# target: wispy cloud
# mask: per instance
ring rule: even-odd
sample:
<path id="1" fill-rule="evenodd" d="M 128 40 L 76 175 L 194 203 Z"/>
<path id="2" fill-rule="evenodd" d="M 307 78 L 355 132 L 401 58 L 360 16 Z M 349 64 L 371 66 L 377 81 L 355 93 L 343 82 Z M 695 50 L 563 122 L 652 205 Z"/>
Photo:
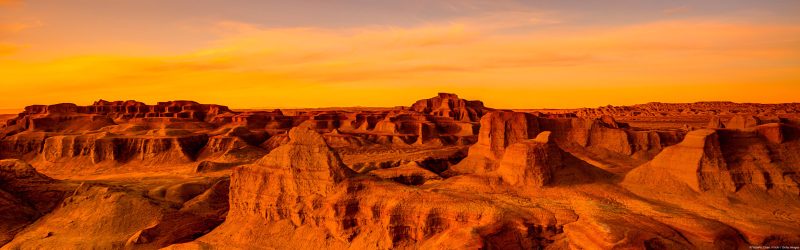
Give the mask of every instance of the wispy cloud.
<path id="1" fill-rule="evenodd" d="M 103 55 L 80 55 L 43 61 L 0 61 L 3 89 L 13 92 L 36 93 L 39 99 L 70 101 L 99 98 L 182 98 L 206 100 L 242 107 L 266 106 L 397 105 L 396 98 L 415 98 L 420 91 L 429 92 L 452 90 L 475 95 L 483 93 L 487 103 L 502 107 L 547 106 L 597 106 L 616 99 L 620 102 L 638 102 L 653 101 L 652 95 L 657 93 L 675 98 L 718 98 L 717 93 L 726 93 L 729 99 L 742 98 L 729 93 L 712 90 L 722 84 L 733 86 L 744 93 L 758 84 L 791 88 L 800 78 L 798 65 L 800 28 L 787 24 L 724 21 L 713 19 L 675 19 L 614 26 L 566 26 L 559 14 L 534 12 L 504 12 L 408 27 L 386 26 L 368 26 L 352 28 L 321 28 L 317 27 L 273 28 L 240 21 L 223 21 L 211 26 L 207 31 L 219 37 L 206 47 L 190 53 L 174 56 Z M 0 106 L 11 106 L 15 103 L 30 103 L 30 96 L 20 95 L 0 100 Z M 392 91 L 391 97 L 364 100 L 365 91 Z M 688 86 L 704 95 L 679 94 L 675 86 Z M 761 96 L 780 97 L 782 91 L 762 91 Z M 552 98 L 560 93 L 574 98 Z"/>

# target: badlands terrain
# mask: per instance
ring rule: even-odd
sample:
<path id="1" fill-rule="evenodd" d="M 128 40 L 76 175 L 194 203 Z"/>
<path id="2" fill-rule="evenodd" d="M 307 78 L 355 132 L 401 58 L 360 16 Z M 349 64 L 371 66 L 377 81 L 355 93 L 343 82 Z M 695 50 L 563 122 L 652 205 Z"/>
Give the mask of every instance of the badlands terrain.
<path id="1" fill-rule="evenodd" d="M 748 249 L 752 246 L 800 247 L 800 104 L 751 104 L 724 102 L 704 102 L 680 104 L 650 103 L 641 105 L 560 110 L 505 110 L 486 107 L 482 102 L 461 99 L 454 94 L 441 93 L 405 107 L 260 110 L 235 111 L 225 106 L 184 101 L 161 102 L 154 105 L 133 101 L 98 101 L 88 106 L 65 104 L 27 106 L 22 113 L 0 116 L 0 249 Z"/>

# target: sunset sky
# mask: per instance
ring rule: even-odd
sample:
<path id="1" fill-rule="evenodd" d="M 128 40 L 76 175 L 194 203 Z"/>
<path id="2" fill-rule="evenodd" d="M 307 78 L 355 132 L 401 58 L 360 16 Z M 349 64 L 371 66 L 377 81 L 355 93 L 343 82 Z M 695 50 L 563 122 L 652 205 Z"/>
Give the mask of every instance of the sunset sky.
<path id="1" fill-rule="evenodd" d="M 0 0 L 0 109 L 16 109 L 32 104 L 71 102 L 86 105 L 98 99 L 152 102 L 179 99 L 221 104 L 237 108 L 410 105 L 415 100 L 433 96 L 438 92 L 454 92 L 465 98 L 483 100 L 487 106 L 502 108 L 561 108 L 635 104 L 654 101 L 679 102 L 726 100 L 741 102 L 800 102 L 800 0 L 705 0 L 647 1 L 619 0 L 597 1 L 562 0 L 540 1 L 482 0 L 406 1 L 357 0 L 339 1 L 167 0 Z"/>

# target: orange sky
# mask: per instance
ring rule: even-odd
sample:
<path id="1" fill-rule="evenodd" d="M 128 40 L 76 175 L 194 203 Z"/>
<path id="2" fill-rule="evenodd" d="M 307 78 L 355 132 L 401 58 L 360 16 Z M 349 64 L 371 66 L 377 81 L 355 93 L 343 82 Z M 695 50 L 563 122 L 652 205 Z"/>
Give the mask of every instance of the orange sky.
<path id="1" fill-rule="evenodd" d="M 465 98 L 483 100 L 488 106 L 507 108 L 560 108 L 643 103 L 652 101 L 673 102 L 724 100 L 743 102 L 797 102 L 800 91 L 800 24 L 777 7 L 746 5 L 738 9 L 717 10 L 707 6 L 680 5 L 676 7 L 638 6 L 639 16 L 613 19 L 612 9 L 603 15 L 570 6 L 530 7 L 508 1 L 510 8 L 482 5 L 455 7 L 410 21 L 392 11 L 385 12 L 386 20 L 371 16 L 353 20 L 329 17 L 342 23 L 331 23 L 322 17 L 295 15 L 294 19 L 278 16 L 274 20 L 237 20 L 247 12 L 216 15 L 211 2 L 207 8 L 186 10 L 185 16 L 147 9 L 103 9 L 102 14 L 86 6 L 60 6 L 54 1 L 32 2 L 0 0 L 0 109 L 61 102 L 88 104 L 97 99 L 134 99 L 147 102 L 181 99 L 228 105 L 235 108 L 349 106 L 385 106 L 408 105 L 415 100 L 432 96 L 439 92 L 454 92 Z M 339 6 L 344 14 L 352 10 Z M 399 11 L 420 12 L 416 9 Z"/>

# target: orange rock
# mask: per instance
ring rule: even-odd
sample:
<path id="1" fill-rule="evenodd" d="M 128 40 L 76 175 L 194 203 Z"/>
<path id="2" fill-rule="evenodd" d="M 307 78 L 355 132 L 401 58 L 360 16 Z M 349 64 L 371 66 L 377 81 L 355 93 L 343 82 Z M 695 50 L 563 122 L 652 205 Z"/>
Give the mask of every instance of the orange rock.
<path id="1" fill-rule="evenodd" d="M 459 98 L 456 94 L 444 93 L 439 93 L 438 96 L 429 99 L 419 100 L 411 106 L 411 110 L 427 114 L 444 117 L 449 117 L 459 121 L 470 121 L 474 122 L 479 120 L 487 112 L 492 110 L 485 107 L 481 101 L 470 101 Z"/>
<path id="2" fill-rule="evenodd" d="M 750 115 L 736 115 L 729 121 L 725 124 L 726 129 L 727 128 L 734 129 L 744 129 L 756 126 L 760 124 L 761 122 L 757 117 Z"/>
<path id="3" fill-rule="evenodd" d="M 479 134 L 477 143 L 470 147 L 467 157 L 458 164 L 451 168 L 451 172 L 458 173 L 487 173 L 495 170 L 507 147 L 515 143 L 529 139 L 539 133 L 539 124 L 535 117 L 531 114 L 507 111 L 494 111 L 487 114 L 481 118 L 481 128 Z"/>
<path id="4" fill-rule="evenodd" d="M 562 166 L 561 157 L 562 152 L 555 143 L 550 140 L 551 135 L 549 131 L 542 132 L 534 139 L 518 142 L 509 146 L 505 151 L 504 155 L 497 171 L 503 180 L 513 185 L 528 187 L 541 187 L 547 185 L 553 177 L 553 173 Z"/>
<path id="5" fill-rule="evenodd" d="M 657 186 L 661 184 L 668 184 L 672 186 L 678 183 L 684 184 L 696 191 L 718 190 L 725 191 L 735 191 L 736 187 L 733 182 L 732 175 L 724 158 L 720 147 L 719 136 L 714 130 L 703 129 L 690 132 L 680 144 L 669 147 L 647 164 L 632 171 L 626 176 L 626 181 L 634 182 Z"/>
<path id="6" fill-rule="evenodd" d="M 712 116 L 706 128 L 712 129 L 716 129 L 725 128 L 725 126 L 721 121 L 719 116 Z"/>
<path id="7" fill-rule="evenodd" d="M 296 127 L 289 131 L 289 142 L 275 149 L 254 164 L 235 169 L 231 177 L 231 203 L 232 211 L 230 216 L 257 217 L 269 221 L 274 221 L 282 219 L 290 219 L 296 226 L 314 218 L 308 218 L 316 200 L 326 196 L 332 190 L 334 185 L 353 172 L 344 165 L 336 154 L 332 152 L 321 135 L 307 127 Z"/>

